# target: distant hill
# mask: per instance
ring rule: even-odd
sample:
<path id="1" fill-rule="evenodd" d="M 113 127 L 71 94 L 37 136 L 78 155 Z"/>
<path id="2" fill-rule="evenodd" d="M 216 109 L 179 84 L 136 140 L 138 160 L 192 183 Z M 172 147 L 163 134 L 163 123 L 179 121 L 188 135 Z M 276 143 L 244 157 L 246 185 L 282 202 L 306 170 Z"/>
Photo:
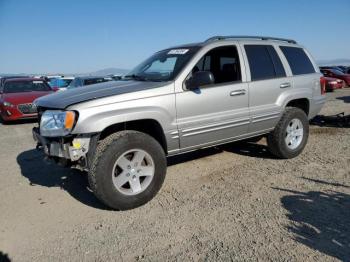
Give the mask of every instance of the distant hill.
<path id="1" fill-rule="evenodd" d="M 317 61 L 318 65 L 326 65 L 330 66 L 335 65 L 339 65 L 350 66 L 350 59 L 334 59 L 330 60 L 319 60 Z"/>
<path id="2" fill-rule="evenodd" d="M 127 69 L 115 68 L 106 68 L 104 69 L 98 70 L 93 72 L 83 73 L 38 73 L 0 73 L 0 78 L 1 76 L 12 75 L 33 75 L 37 76 L 44 75 L 61 75 L 72 76 L 70 75 L 77 76 L 83 76 L 90 75 L 97 76 L 116 75 L 123 75 L 131 71 Z"/>
<path id="3" fill-rule="evenodd" d="M 131 70 L 116 68 L 106 68 L 97 71 L 88 73 L 88 75 L 96 75 L 101 76 L 113 74 L 114 75 L 122 75 L 127 73 Z"/>

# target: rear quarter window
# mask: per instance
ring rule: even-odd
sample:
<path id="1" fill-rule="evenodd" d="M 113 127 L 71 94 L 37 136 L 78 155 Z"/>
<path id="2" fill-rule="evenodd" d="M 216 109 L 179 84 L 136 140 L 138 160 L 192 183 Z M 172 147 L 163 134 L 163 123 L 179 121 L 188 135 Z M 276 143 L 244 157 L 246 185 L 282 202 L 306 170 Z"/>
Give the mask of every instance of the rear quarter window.
<path id="1" fill-rule="evenodd" d="M 296 47 L 280 46 L 280 48 L 287 60 L 289 64 L 292 71 L 293 75 L 298 75 L 315 73 L 316 72 L 309 58 L 303 49 L 301 48 Z"/>
<path id="2" fill-rule="evenodd" d="M 245 45 L 244 47 L 246 52 L 250 69 L 251 75 L 251 81 L 270 79 L 282 77 L 286 76 L 285 71 L 281 62 L 273 46 L 267 45 Z"/>

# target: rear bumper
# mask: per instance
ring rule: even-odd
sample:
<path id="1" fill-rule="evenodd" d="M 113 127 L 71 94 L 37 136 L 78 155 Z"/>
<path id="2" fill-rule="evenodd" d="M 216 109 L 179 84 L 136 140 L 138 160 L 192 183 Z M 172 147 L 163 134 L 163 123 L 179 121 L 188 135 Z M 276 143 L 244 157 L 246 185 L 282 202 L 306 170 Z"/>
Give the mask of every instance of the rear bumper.
<path id="1" fill-rule="evenodd" d="M 326 101 L 326 96 L 322 95 L 323 96 L 318 96 L 313 98 L 310 102 L 310 106 L 309 117 L 307 118 L 311 119 L 315 117 L 321 110 Z"/>

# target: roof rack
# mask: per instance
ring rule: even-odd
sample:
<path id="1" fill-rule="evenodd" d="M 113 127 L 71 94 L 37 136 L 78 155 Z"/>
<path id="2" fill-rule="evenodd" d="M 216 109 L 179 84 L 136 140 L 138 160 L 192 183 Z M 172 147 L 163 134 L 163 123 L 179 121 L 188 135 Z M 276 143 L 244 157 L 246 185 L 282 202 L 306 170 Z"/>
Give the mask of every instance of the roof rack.
<path id="1" fill-rule="evenodd" d="M 273 37 L 263 36 L 241 36 L 238 35 L 234 36 L 215 36 L 208 38 L 205 42 L 215 41 L 227 39 L 250 39 L 267 40 L 273 40 L 286 42 L 294 44 L 298 44 L 297 43 L 295 40 L 282 38 Z"/>

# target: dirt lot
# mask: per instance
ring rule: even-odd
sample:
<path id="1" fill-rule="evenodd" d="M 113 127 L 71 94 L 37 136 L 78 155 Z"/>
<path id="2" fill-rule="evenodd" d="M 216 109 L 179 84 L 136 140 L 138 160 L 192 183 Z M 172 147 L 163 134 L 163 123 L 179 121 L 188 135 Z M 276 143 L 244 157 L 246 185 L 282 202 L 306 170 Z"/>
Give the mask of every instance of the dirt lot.
<path id="1" fill-rule="evenodd" d="M 277 261 L 330 261 L 339 260 L 350 261 L 350 128 L 340 128 L 312 126 L 309 142 L 303 154 L 293 160 L 278 160 L 268 153 L 263 140 L 257 144 L 233 144 L 169 159 L 169 168 L 164 186 L 154 200 L 142 207 L 129 211 L 119 212 L 109 210 L 98 202 L 88 188 L 86 176 L 80 172 L 62 168 L 43 161 L 41 153 L 35 150 L 30 131 L 34 123 L 23 123 L 14 125 L 0 125 L 0 251 L 7 254 L 14 261 L 127 261 L 131 260 L 160 261 L 168 260 L 187 261 L 207 260 L 212 261 L 227 260 L 240 261 L 244 260 Z M 350 88 L 328 94 L 328 101 L 321 113 L 328 115 L 344 111 L 350 114 Z"/>

